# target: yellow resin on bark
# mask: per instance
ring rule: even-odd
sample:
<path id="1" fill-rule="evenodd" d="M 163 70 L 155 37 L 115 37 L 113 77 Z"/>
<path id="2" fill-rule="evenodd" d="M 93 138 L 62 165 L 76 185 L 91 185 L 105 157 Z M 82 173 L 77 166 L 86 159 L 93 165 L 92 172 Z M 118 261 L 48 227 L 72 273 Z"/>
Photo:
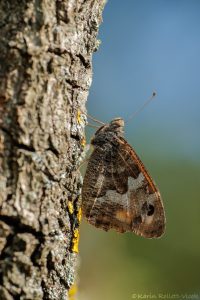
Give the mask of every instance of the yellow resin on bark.
<path id="1" fill-rule="evenodd" d="M 73 284 L 70 289 L 69 292 L 69 300 L 75 300 L 76 298 L 77 290 L 78 292 L 77 284 Z"/>
<path id="2" fill-rule="evenodd" d="M 74 229 L 73 233 L 72 244 L 72 251 L 76 253 L 78 253 L 79 240 L 80 236 L 79 232 L 79 228 L 75 228 L 77 229 Z M 80 224 L 82 213 L 81 208 L 79 208 L 77 216 L 78 222 L 80 226 Z"/>
<path id="3" fill-rule="evenodd" d="M 74 208 L 72 202 L 69 201 L 68 204 L 69 213 L 72 214 L 74 213 Z"/>

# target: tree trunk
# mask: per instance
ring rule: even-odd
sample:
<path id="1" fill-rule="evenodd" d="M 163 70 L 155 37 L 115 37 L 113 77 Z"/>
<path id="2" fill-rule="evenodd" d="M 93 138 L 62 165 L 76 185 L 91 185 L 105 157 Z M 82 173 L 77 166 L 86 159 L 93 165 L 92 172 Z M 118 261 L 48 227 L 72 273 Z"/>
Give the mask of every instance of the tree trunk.
<path id="1" fill-rule="evenodd" d="M 96 37 L 105 0 L 50 0 L 8 1 L 0 0 L 0 296 L 0 300 L 23 299 L 67 299 L 68 292 L 74 280 L 77 260 L 78 229 L 80 221 L 80 198 L 81 180 L 79 171 L 77 171 L 84 145 L 84 129 L 85 125 L 80 113 L 85 110 L 85 104 L 92 78 L 91 63 L 91 56 L 98 46 Z"/>

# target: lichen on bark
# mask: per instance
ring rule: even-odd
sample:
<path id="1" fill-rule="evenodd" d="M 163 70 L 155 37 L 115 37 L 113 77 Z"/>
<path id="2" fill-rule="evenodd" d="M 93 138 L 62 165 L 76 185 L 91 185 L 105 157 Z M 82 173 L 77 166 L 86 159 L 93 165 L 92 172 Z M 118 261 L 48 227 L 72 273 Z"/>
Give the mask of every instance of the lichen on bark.
<path id="1" fill-rule="evenodd" d="M 18 1 L 0 1 L 0 300 L 21 299 L 67 299 L 68 291 L 74 280 L 77 261 L 77 249 L 74 245 L 77 240 L 77 232 L 80 220 L 80 197 L 81 181 L 80 174 L 77 170 L 83 150 L 84 124 L 77 116 L 80 111 L 85 111 L 85 105 L 92 78 L 92 53 L 97 50 L 98 42 L 96 38 L 105 1 L 101 0 L 86 0 Z"/>

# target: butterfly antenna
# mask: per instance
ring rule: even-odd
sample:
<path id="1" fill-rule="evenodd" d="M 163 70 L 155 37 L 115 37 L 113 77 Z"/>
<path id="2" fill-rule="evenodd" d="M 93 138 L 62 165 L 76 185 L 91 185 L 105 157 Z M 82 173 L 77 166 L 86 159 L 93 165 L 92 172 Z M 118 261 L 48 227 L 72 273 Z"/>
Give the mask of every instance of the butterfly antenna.
<path id="1" fill-rule="evenodd" d="M 128 121 L 132 119 L 144 109 L 156 96 L 157 95 L 155 91 L 154 90 L 150 98 L 146 101 L 144 103 L 135 113 L 130 116 L 129 115 Z"/>
<path id="2" fill-rule="evenodd" d="M 101 124 L 101 125 L 105 125 L 106 124 L 102 122 L 97 119 L 86 113 L 80 109 L 81 113 L 82 113 L 95 122 Z"/>
<path id="3" fill-rule="evenodd" d="M 88 123 L 87 122 L 87 126 L 88 126 L 95 129 L 99 129 L 101 127 Z"/>
<path id="4" fill-rule="evenodd" d="M 101 125 L 105 125 L 106 124 L 102 122 L 97 119 L 96 119 L 88 114 L 86 114 L 86 116 L 95 122 L 101 124 Z"/>

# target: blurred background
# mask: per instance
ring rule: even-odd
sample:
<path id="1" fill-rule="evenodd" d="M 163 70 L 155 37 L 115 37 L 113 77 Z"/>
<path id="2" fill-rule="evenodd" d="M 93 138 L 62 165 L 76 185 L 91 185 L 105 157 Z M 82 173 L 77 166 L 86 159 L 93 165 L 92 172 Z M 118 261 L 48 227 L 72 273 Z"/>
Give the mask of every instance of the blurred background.
<path id="1" fill-rule="evenodd" d="M 87 105 L 88 113 L 105 122 L 119 116 L 126 118 L 140 107 L 151 95 L 153 90 L 157 90 L 157 96 L 148 107 L 127 124 L 125 130 L 125 137 L 134 148 L 142 160 L 157 184 L 161 192 L 166 210 L 167 226 L 165 235 L 161 239 L 149 240 L 130 233 L 120 234 L 113 232 L 103 232 L 82 221 L 80 251 L 81 261 L 79 274 L 80 282 L 80 300 L 119 300 L 149 298 L 154 295 L 159 299 L 183 299 L 184 295 L 188 299 L 200 299 L 200 153 L 200 0 L 108 0 L 103 15 L 103 22 L 100 28 L 99 37 L 101 44 L 98 52 L 94 54 L 93 61 L 94 76 L 89 98 Z M 88 127 L 87 132 L 88 143 L 93 131 Z"/>

